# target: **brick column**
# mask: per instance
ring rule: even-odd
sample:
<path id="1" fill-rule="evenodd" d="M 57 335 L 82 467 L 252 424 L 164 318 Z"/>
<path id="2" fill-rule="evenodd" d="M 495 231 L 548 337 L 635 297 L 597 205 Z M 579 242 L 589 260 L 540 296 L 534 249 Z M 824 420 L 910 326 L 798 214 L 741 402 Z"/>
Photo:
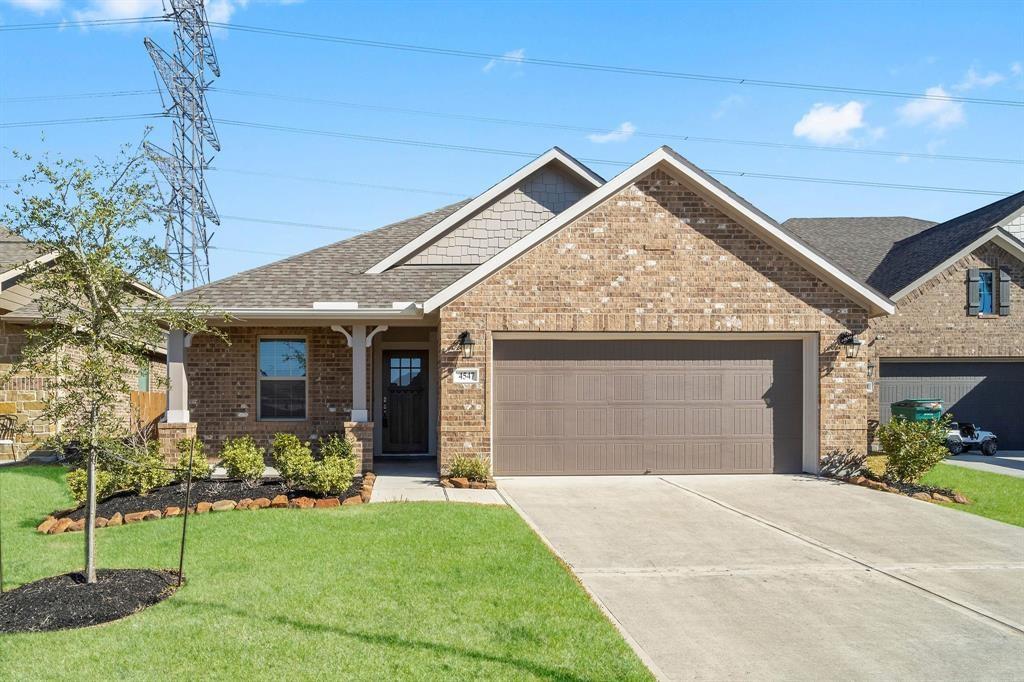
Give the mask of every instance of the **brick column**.
<path id="1" fill-rule="evenodd" d="M 372 471 L 373 459 L 374 445 L 373 441 L 374 423 L 370 421 L 350 422 L 344 422 L 345 436 L 353 441 L 353 455 L 360 464 L 360 472 Z"/>
<path id="2" fill-rule="evenodd" d="M 197 436 L 197 426 L 196 422 L 177 423 L 159 422 L 157 428 L 158 439 L 160 446 L 160 451 L 166 464 L 173 465 L 177 463 L 178 455 L 177 445 L 179 441 Z"/>

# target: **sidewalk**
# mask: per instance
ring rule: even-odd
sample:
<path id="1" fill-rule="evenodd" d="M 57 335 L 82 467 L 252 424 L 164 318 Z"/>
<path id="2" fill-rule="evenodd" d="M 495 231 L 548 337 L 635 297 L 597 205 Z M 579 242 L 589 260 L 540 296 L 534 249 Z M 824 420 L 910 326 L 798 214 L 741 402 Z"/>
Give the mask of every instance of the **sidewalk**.
<path id="1" fill-rule="evenodd" d="M 377 476 L 374 482 L 371 503 L 405 501 L 419 501 L 460 502 L 505 505 L 505 501 L 496 490 L 456 489 L 448 489 L 440 486 L 436 469 L 436 460 L 432 457 L 411 457 L 409 458 L 377 458 L 374 463 L 374 469 Z"/>
<path id="2" fill-rule="evenodd" d="M 947 457 L 943 462 L 950 464 L 982 471 L 1024 478 L 1024 451 L 1001 451 L 992 457 L 973 453 Z"/>

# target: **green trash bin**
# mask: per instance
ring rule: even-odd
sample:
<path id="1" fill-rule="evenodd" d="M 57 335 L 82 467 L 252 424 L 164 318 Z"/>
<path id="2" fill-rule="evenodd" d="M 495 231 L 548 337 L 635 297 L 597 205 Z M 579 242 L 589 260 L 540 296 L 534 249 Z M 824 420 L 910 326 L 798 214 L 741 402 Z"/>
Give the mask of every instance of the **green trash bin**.
<path id="1" fill-rule="evenodd" d="M 940 419 L 943 413 L 943 405 L 940 399 L 909 399 L 891 403 L 891 410 L 892 417 L 916 422 Z"/>

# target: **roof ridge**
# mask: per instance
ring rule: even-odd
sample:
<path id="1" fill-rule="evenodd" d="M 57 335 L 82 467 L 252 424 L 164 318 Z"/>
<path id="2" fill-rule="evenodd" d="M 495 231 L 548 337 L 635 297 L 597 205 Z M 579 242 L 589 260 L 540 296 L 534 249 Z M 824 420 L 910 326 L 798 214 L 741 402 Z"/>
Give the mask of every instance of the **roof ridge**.
<path id="1" fill-rule="evenodd" d="M 1011 200 L 1024 199 L 1024 189 L 1020 192 L 1009 195 L 978 208 L 936 224 L 931 227 L 901 241 L 901 245 L 908 245 L 927 235 L 938 233 L 942 229 L 959 222 L 968 222 L 970 218 L 981 215 L 986 211 L 992 210 L 998 205 Z M 986 230 L 995 227 L 995 223 L 1006 216 L 1002 215 L 995 221 L 986 227 Z M 1007 215 L 1020 207 L 1019 206 L 1007 212 Z"/>
<path id="2" fill-rule="evenodd" d="M 463 200 L 392 222 L 383 226 L 362 232 L 346 238 L 261 265 L 238 272 L 200 286 L 181 292 L 168 298 L 172 301 L 181 297 L 186 294 L 190 296 L 215 285 L 221 285 L 244 276 L 249 276 L 260 271 L 315 254 L 325 250 L 391 229 L 412 221 L 419 219 L 468 203 L 472 198 L 468 198 Z"/>

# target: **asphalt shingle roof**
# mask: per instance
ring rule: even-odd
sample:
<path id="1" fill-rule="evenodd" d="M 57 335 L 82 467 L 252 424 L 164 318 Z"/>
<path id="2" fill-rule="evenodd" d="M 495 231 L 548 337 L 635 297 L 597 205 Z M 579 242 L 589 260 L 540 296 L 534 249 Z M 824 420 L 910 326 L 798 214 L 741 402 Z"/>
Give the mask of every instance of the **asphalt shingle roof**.
<path id="1" fill-rule="evenodd" d="M 15 268 L 42 255 L 37 247 L 23 238 L 4 228 L 0 228 L 0 272 L 4 272 Z"/>
<path id="2" fill-rule="evenodd" d="M 783 227 L 795 234 L 803 241 L 849 271 L 862 282 L 868 282 L 875 271 L 895 244 L 937 224 L 932 221 L 900 216 L 896 217 L 845 217 L 793 218 L 782 223 Z"/>
<path id="3" fill-rule="evenodd" d="M 465 205 L 469 199 L 338 242 L 240 273 L 171 297 L 171 303 L 198 303 L 216 309 L 247 308 L 311 308 L 314 302 L 357 301 L 360 307 L 389 307 L 396 301 L 423 301 L 472 270 L 476 266 L 423 266 L 401 265 L 379 274 L 366 274 L 366 270 Z"/>

